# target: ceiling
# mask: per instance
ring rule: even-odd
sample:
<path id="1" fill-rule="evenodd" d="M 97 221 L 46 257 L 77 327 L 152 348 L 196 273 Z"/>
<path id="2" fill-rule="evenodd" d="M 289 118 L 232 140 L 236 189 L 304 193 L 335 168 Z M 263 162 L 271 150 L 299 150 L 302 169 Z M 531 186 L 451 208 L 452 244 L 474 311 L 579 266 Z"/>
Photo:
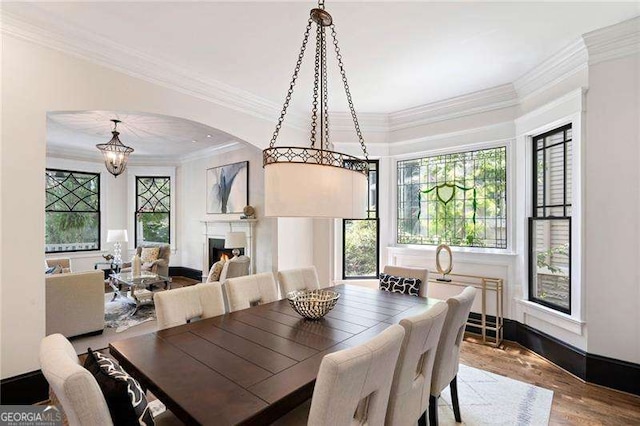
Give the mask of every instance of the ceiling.
<path id="1" fill-rule="evenodd" d="M 334 17 L 356 108 L 361 112 L 388 113 L 512 82 L 555 52 L 587 32 L 640 15 L 640 2 L 615 3 L 611 2 L 514 2 L 510 3 L 472 2 L 360 2 L 328 1 L 327 8 Z M 61 24 L 86 30 L 130 51 L 143 53 L 186 69 L 194 75 L 205 76 L 281 105 L 296 59 L 309 11 L 315 4 L 310 1 L 276 2 L 106 2 L 83 2 L 3 3 L 3 9 L 41 26 Z M 313 49 L 310 45 L 292 105 L 293 109 L 310 110 Z M 346 103 L 335 64 L 335 56 L 330 51 L 329 68 L 333 70 L 329 78 L 331 111 L 346 111 Z"/>
<path id="2" fill-rule="evenodd" d="M 146 157 L 178 159 L 197 152 L 225 147 L 231 144 L 244 144 L 242 142 L 225 133 L 202 124 L 181 118 L 142 113 L 130 113 L 107 111 L 76 111 L 72 112 L 55 112 L 47 114 L 47 147 L 50 151 L 61 150 L 67 153 L 77 152 L 93 154 L 95 158 L 100 158 L 100 154 L 95 145 L 109 142 L 113 125 L 109 120 L 118 119 L 122 121 L 118 126 L 119 136 L 122 143 L 133 148 L 132 159 Z"/>

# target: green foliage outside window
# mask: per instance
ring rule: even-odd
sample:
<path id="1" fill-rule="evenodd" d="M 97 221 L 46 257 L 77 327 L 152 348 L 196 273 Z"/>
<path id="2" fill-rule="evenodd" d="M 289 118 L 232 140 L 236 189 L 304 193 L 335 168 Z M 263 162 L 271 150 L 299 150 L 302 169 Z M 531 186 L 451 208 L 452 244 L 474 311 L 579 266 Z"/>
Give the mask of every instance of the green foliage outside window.
<path id="1" fill-rule="evenodd" d="M 345 266 L 344 264 L 345 276 L 350 277 L 375 277 L 377 274 L 378 261 L 377 242 L 377 219 L 365 219 L 363 220 L 345 220 L 344 235 Z"/>
<path id="2" fill-rule="evenodd" d="M 46 181 L 45 236 L 46 252 L 63 251 L 95 250 L 99 249 L 100 237 L 100 211 L 99 174 L 91 173 L 47 169 L 45 173 Z"/>
<path id="3" fill-rule="evenodd" d="M 506 221 L 506 147 L 488 149 L 442 155 L 398 162 L 398 210 L 397 241 L 401 244 L 437 245 L 443 243 L 453 246 L 499 248 L 507 248 Z"/>
<path id="4" fill-rule="evenodd" d="M 170 177 L 136 177 L 136 195 L 137 199 L 136 220 L 136 243 L 140 244 L 144 242 L 163 243 L 170 243 Z"/>

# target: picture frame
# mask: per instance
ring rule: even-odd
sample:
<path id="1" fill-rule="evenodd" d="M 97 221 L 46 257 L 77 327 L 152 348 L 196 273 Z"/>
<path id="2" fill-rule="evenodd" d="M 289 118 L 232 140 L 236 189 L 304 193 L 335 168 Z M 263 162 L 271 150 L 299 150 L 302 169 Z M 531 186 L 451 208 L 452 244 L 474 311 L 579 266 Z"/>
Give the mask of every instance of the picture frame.
<path id="1" fill-rule="evenodd" d="M 206 214 L 242 214 L 245 206 L 249 204 L 249 161 L 244 161 L 215 167 L 206 169 Z"/>

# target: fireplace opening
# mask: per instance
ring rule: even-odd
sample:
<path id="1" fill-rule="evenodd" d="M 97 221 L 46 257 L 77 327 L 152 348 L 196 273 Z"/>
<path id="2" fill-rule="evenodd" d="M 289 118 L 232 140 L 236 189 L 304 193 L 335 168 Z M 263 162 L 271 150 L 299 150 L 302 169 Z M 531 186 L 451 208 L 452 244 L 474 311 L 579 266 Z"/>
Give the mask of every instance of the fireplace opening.
<path id="1" fill-rule="evenodd" d="M 232 251 L 233 249 L 228 248 L 224 248 L 225 239 L 215 238 L 208 238 L 209 269 L 216 262 L 220 260 L 227 260 L 233 257 Z M 240 248 L 240 256 L 245 254 L 244 248 Z"/>

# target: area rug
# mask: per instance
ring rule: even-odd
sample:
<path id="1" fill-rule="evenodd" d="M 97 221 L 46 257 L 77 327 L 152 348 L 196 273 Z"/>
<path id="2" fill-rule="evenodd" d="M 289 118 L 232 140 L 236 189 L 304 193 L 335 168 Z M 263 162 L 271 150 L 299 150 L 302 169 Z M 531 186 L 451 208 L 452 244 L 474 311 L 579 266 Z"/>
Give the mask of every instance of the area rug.
<path id="1" fill-rule="evenodd" d="M 116 333 L 122 332 L 130 328 L 146 322 L 155 320 L 156 316 L 153 304 L 142 305 L 134 315 L 135 307 L 133 300 L 119 297 L 112 301 L 113 293 L 109 293 L 105 295 L 105 327 L 114 328 Z"/>
<path id="2" fill-rule="evenodd" d="M 460 364 L 458 376 L 458 392 L 462 421 L 462 425 L 503 425 L 536 426 L 548 425 L 553 397 L 553 391 Z M 451 404 L 450 391 L 448 388 L 443 391 L 439 400 L 439 425 L 461 425 L 455 421 Z"/>

